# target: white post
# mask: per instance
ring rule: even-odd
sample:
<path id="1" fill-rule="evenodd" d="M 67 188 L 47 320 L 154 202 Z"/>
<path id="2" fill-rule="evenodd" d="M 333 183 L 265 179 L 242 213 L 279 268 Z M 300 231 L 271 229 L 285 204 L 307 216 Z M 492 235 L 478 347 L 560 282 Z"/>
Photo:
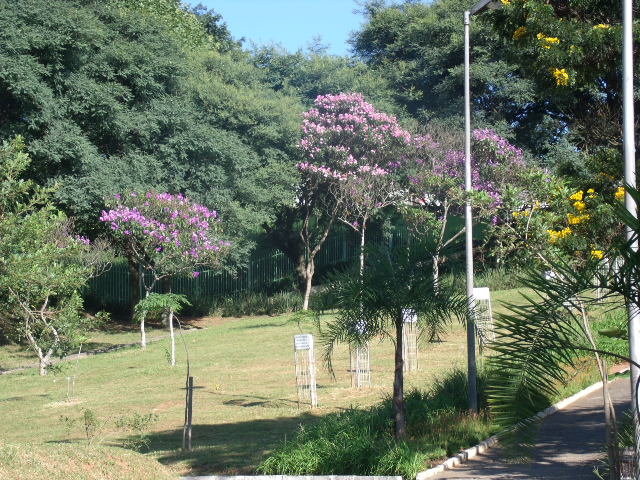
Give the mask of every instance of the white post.
<path id="1" fill-rule="evenodd" d="M 632 0 L 623 0 L 623 135 L 624 157 L 624 179 L 626 184 L 631 187 L 636 188 L 636 170 L 634 125 L 635 121 L 634 116 L 633 81 L 634 68 L 633 61 L 633 17 Z M 632 362 L 640 363 L 640 312 L 633 302 L 627 304 L 629 320 L 629 333 L 630 355 Z M 639 369 L 631 362 L 631 394 L 636 434 L 636 473 L 638 469 L 638 463 L 640 423 L 637 412 L 638 401 L 636 387 L 640 374 Z M 627 191 L 625 197 L 625 206 L 632 215 L 637 218 L 637 206 Z M 633 237 L 632 229 L 627 226 L 626 232 L 628 241 Z M 637 239 L 632 245 L 633 249 L 637 251 L 638 245 Z M 637 285 L 629 286 L 635 289 Z M 632 296 L 637 299 L 637 294 Z"/>
<path id="2" fill-rule="evenodd" d="M 471 198 L 466 199 L 465 212 L 466 256 L 466 276 L 468 309 L 467 322 L 467 345 L 468 381 L 469 385 L 468 396 L 469 411 L 478 412 L 477 397 L 477 375 L 475 341 L 475 330 L 473 288 L 474 283 L 473 266 L 473 243 Z M 464 11 L 464 71 L 465 135 L 465 191 L 469 196 L 472 189 L 471 162 L 471 103 L 470 80 L 470 31 L 471 15 L 469 11 Z"/>

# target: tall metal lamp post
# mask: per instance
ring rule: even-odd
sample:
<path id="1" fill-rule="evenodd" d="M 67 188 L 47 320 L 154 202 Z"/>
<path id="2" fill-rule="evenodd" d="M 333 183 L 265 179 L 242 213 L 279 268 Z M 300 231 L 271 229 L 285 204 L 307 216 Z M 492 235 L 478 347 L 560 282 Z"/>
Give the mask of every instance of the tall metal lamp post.
<path id="1" fill-rule="evenodd" d="M 636 172 L 634 119 L 633 77 L 634 72 L 633 59 L 633 0 L 623 0 L 623 96 L 623 138 L 624 160 L 624 180 L 626 185 L 636 188 Z M 631 364 L 631 395 L 634 417 L 636 444 L 635 467 L 636 479 L 638 474 L 638 460 L 640 452 L 640 418 L 638 418 L 638 397 L 637 384 L 640 376 L 640 372 L 636 365 L 640 360 L 640 312 L 637 305 L 633 302 L 629 302 L 627 306 L 628 310 L 629 325 L 628 329 Z M 625 197 L 625 206 L 632 215 L 637 218 L 637 205 L 627 191 Z M 633 231 L 627 226 L 626 233 L 628 241 L 633 240 Z M 632 245 L 633 250 L 638 251 L 638 242 L 636 238 Z M 637 285 L 631 288 L 638 288 Z"/>
<path id="2" fill-rule="evenodd" d="M 467 350 L 468 372 L 468 401 L 469 411 L 478 412 L 476 349 L 476 327 L 474 315 L 474 307 L 473 290 L 474 286 L 472 212 L 471 200 L 468 196 L 466 203 L 465 213 L 466 259 L 466 276 L 468 309 L 467 320 Z M 465 131 L 465 190 L 469 196 L 472 190 L 471 159 L 471 103 L 470 80 L 470 37 L 471 17 L 488 9 L 496 9 L 501 7 L 502 3 L 497 0 L 481 0 L 470 10 L 464 12 L 464 25 L 465 37 L 464 51 Z"/>

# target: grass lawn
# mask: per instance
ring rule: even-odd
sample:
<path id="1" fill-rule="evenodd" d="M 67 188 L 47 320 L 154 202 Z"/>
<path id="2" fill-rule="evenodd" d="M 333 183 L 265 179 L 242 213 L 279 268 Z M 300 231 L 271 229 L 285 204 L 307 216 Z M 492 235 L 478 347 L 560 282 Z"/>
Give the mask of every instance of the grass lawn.
<path id="1" fill-rule="evenodd" d="M 60 418 L 64 416 L 79 419 L 85 409 L 91 409 L 105 426 L 96 436 L 98 440 L 109 433 L 116 418 L 133 414 L 157 413 L 159 421 L 152 426 L 149 455 L 156 458 L 176 473 L 252 473 L 263 457 L 301 425 L 313 422 L 320 416 L 353 406 L 370 406 L 392 392 L 393 346 L 388 340 L 371 343 L 371 355 L 373 388 L 356 390 L 350 387 L 348 351 L 345 345 L 336 350 L 333 361 L 336 378 L 332 378 L 320 361 L 321 350 L 317 352 L 319 409 L 311 410 L 308 405 L 298 406 L 295 385 L 292 335 L 299 333 L 316 333 L 313 323 L 299 325 L 287 316 L 274 317 L 210 319 L 204 323 L 208 328 L 184 336 L 191 361 L 191 373 L 195 378 L 193 452 L 180 452 L 184 411 L 184 390 L 186 358 L 182 343 L 178 344 L 178 366 L 172 369 L 167 363 L 168 339 L 148 345 L 147 351 L 132 348 L 67 363 L 61 372 L 40 378 L 36 369 L 0 376 L 0 437 L 11 443 L 83 442 L 84 432 L 79 426 L 68 431 Z M 454 368 L 466 366 L 466 336 L 461 325 L 454 325 L 441 342 L 421 346 L 418 372 L 407 372 L 405 388 L 427 387 L 433 377 Z M 126 343 L 137 339 L 137 332 L 114 332 L 95 337 L 97 343 Z M 502 301 L 518 301 L 519 291 L 495 292 L 493 299 L 495 313 L 502 311 Z M 75 374 L 75 393 L 67 402 L 67 377 Z M 103 442 L 107 444 L 122 435 L 115 433 Z M 3 346 L 1 359 L 10 356 Z"/>

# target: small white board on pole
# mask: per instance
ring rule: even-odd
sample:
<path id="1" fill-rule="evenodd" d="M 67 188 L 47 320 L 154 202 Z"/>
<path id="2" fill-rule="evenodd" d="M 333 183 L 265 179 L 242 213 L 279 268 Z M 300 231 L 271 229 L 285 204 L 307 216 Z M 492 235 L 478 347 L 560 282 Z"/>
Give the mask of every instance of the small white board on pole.
<path id="1" fill-rule="evenodd" d="M 298 401 L 299 406 L 301 401 L 307 397 L 309 398 L 312 408 L 317 408 L 316 368 L 315 361 L 314 342 L 313 335 L 309 334 L 301 334 L 299 335 L 294 335 L 294 353 L 296 377 L 296 382 Z"/>
<path id="2" fill-rule="evenodd" d="M 479 287 L 473 289 L 473 295 L 475 310 L 475 316 L 478 339 L 481 347 L 485 346 L 490 342 L 495 341 L 495 335 L 493 321 L 490 290 L 488 287 Z"/>

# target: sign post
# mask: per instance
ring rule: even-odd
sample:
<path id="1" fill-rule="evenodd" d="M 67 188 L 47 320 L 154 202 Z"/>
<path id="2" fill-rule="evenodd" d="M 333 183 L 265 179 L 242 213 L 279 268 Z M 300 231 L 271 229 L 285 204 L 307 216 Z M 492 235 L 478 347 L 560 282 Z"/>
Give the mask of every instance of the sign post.
<path id="1" fill-rule="evenodd" d="M 294 351 L 298 407 L 302 398 L 309 396 L 312 408 L 317 408 L 316 370 L 313 334 L 302 334 L 300 335 L 294 335 Z"/>

